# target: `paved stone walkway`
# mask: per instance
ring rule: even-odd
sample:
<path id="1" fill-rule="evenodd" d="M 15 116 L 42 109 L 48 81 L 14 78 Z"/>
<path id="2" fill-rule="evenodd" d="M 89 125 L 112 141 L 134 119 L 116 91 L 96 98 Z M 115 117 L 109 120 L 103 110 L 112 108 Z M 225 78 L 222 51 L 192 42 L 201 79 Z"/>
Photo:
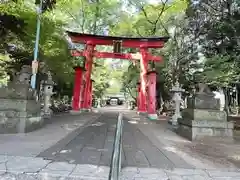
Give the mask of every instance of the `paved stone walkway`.
<path id="1" fill-rule="evenodd" d="M 61 180 L 107 180 L 108 176 L 114 138 L 114 134 L 117 120 L 117 113 L 114 109 L 110 112 L 103 112 L 94 114 L 75 116 L 63 116 L 54 119 L 58 125 L 51 124 L 48 128 L 25 135 L 0 135 L 0 141 L 1 145 L 0 152 L 5 155 L 0 155 L 0 180 Z M 236 168 L 220 168 L 223 167 L 232 167 L 227 164 L 220 166 L 217 164 L 206 164 L 211 162 L 191 154 L 183 154 L 183 149 L 178 148 L 177 144 L 191 144 L 191 142 L 186 142 L 161 124 L 157 124 L 154 122 L 140 120 L 136 113 L 133 116 L 126 115 L 124 119 L 123 138 L 123 152 L 121 180 L 240 180 L 240 170 Z M 36 157 L 33 155 L 40 151 L 43 151 Z M 38 144 L 44 145 L 42 148 Z M 57 142 L 58 138 L 62 140 Z"/>
<path id="2" fill-rule="evenodd" d="M 122 169 L 122 174 L 120 179 L 123 180 L 240 180 L 240 171 L 235 170 L 223 169 L 207 169 L 209 170 L 203 169 L 191 169 L 181 168 L 167 169 L 147 168 L 137 168 L 132 167 L 128 168 Z"/>
<path id="3" fill-rule="evenodd" d="M 175 167 L 174 162 L 173 162 L 158 148 L 136 127 L 136 124 L 131 124 L 131 120 L 126 118 L 124 118 L 123 135 L 123 154 L 125 158 L 124 159 L 122 163 L 124 168 L 125 167 L 129 166 L 138 167 L 143 167 L 147 168 L 147 167 L 168 168 L 173 168 Z"/>
<path id="4" fill-rule="evenodd" d="M 0 180 L 107 180 L 109 172 L 109 167 L 105 166 L 100 166 L 85 164 L 71 164 L 64 162 L 55 162 L 47 160 L 43 160 L 42 158 L 25 157 L 13 156 L 0 156 Z M 175 168 L 171 169 L 155 168 L 147 168 L 127 167 L 122 169 L 121 180 L 240 180 L 240 170 L 222 169 L 191 169 Z"/>
<path id="5" fill-rule="evenodd" d="M 76 179 L 95 180 L 100 179 L 98 180 L 103 180 L 107 179 L 109 172 L 109 167 L 89 165 L 85 164 L 86 165 L 81 165 L 71 164 L 64 162 L 55 162 L 47 160 L 44 160 L 41 158 L 25 157 L 13 156 L 0 156 L 0 180 L 4 180 L 8 179 L 15 180 L 43 180 L 72 179 Z"/>
<path id="6" fill-rule="evenodd" d="M 103 113 L 103 115 L 83 130 L 77 133 L 76 137 L 72 137 L 72 140 L 68 141 L 64 140 L 58 143 L 62 144 L 62 148 L 58 149 L 59 145 L 54 146 L 39 154 L 39 157 L 44 157 L 49 160 L 72 163 L 77 164 L 86 164 L 110 166 L 116 125 L 117 121 L 118 114 L 113 112 L 109 113 Z M 154 145 L 152 143 L 139 129 L 126 118 L 124 118 L 123 135 L 123 156 L 122 163 L 123 167 L 131 166 L 140 167 L 148 167 L 167 168 L 171 168 L 176 167 L 173 162 L 166 157 L 163 152 Z"/>
<path id="7" fill-rule="evenodd" d="M 75 136 L 71 136 L 71 135 L 67 137 L 54 146 L 39 154 L 39 157 L 44 157 L 50 160 L 66 162 L 77 164 L 83 164 L 102 165 L 109 166 L 111 162 L 111 158 L 113 146 L 115 131 L 116 124 L 117 120 L 117 113 L 108 113 L 101 116 L 95 121 L 94 121 L 82 130 L 78 131 Z M 60 144 L 61 148 L 58 148 Z M 65 139 L 70 139 L 67 141 Z"/>
<path id="8" fill-rule="evenodd" d="M 0 155 L 22 156 L 33 157 L 37 156 L 41 152 L 49 148 L 65 137 L 70 134 L 74 134 L 74 131 L 80 128 L 84 128 L 84 126 L 99 117 L 102 113 L 85 113 L 78 115 L 60 114 L 51 118 L 53 119 L 46 120 L 46 125 L 42 128 L 35 131 L 24 134 L 0 134 Z"/>

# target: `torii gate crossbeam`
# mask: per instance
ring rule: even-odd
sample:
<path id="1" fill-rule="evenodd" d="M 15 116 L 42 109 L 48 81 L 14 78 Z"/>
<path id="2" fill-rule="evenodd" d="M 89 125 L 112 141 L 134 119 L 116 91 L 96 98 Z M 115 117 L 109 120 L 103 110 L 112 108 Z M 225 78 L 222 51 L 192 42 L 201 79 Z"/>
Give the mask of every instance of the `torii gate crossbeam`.
<path id="1" fill-rule="evenodd" d="M 110 58 L 115 59 L 113 58 L 117 59 L 132 60 L 140 60 L 141 58 L 141 54 L 137 53 L 136 54 L 130 53 L 116 53 L 104 52 L 100 52 L 94 51 L 93 56 L 96 58 Z M 148 54 L 147 57 L 150 61 L 160 62 L 162 61 L 162 57 L 158 56 L 154 56 L 150 54 Z M 72 56 L 86 56 L 86 53 L 88 52 L 84 51 L 72 50 L 71 52 Z"/>

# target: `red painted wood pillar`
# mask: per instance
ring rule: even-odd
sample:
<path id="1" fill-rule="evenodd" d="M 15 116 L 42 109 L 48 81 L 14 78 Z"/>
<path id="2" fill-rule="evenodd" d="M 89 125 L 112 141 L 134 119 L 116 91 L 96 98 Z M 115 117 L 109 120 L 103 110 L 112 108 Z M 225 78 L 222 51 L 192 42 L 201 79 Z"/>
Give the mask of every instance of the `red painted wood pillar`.
<path id="1" fill-rule="evenodd" d="M 90 109 L 89 105 L 90 93 L 91 75 L 92 70 L 93 58 L 94 45 L 93 45 L 89 43 L 88 43 L 86 47 L 86 57 L 85 70 L 86 68 L 85 77 L 85 81 L 84 96 L 83 109 L 89 110 Z"/>
<path id="2" fill-rule="evenodd" d="M 81 91 L 80 98 L 81 96 L 80 101 L 80 108 L 81 110 L 84 106 L 84 97 L 85 83 L 85 72 L 84 70 L 83 75 L 81 86 Z"/>
<path id="3" fill-rule="evenodd" d="M 137 84 L 137 110 L 139 113 L 140 107 L 140 98 L 141 100 L 140 95 L 140 91 L 141 85 L 139 81 Z"/>
<path id="4" fill-rule="evenodd" d="M 82 77 L 83 69 L 80 67 L 78 66 L 74 68 L 75 72 L 75 78 L 74 83 L 73 96 L 72 109 L 75 111 L 79 111 L 80 109 L 80 101 L 81 89 Z"/>
<path id="5" fill-rule="evenodd" d="M 158 117 L 156 111 L 156 73 L 157 75 L 156 71 L 151 71 L 147 73 L 148 77 L 148 116 L 150 120 L 156 120 Z"/>
<path id="6" fill-rule="evenodd" d="M 140 48 L 141 56 L 142 56 L 140 60 L 140 81 L 141 85 L 140 92 L 140 99 L 139 112 L 142 113 L 146 113 L 147 111 L 147 95 L 146 91 L 147 85 L 147 75 L 148 63 L 147 54 L 148 49 L 146 48 Z"/>
<path id="7" fill-rule="evenodd" d="M 90 92 L 89 103 L 89 107 L 92 108 L 92 99 L 93 93 L 92 95 L 93 91 L 93 84 L 94 80 L 89 81 L 91 82 L 90 87 Z"/>

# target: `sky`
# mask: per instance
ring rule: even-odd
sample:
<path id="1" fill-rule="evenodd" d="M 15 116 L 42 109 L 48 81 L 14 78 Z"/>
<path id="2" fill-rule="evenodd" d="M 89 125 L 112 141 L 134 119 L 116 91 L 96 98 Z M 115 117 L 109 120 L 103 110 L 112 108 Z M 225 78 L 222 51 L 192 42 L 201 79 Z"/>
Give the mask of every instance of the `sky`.
<path id="1" fill-rule="evenodd" d="M 161 0 L 147 0 L 149 3 L 154 4 L 161 3 Z"/>
<path id="2" fill-rule="evenodd" d="M 135 14 L 134 13 L 136 12 L 136 8 L 134 6 L 130 7 L 128 4 L 128 0 L 123 0 L 124 4 L 122 8 L 123 8 L 123 10 L 129 13 Z M 146 0 L 144 1 L 150 4 L 157 4 L 162 3 L 163 0 Z"/>

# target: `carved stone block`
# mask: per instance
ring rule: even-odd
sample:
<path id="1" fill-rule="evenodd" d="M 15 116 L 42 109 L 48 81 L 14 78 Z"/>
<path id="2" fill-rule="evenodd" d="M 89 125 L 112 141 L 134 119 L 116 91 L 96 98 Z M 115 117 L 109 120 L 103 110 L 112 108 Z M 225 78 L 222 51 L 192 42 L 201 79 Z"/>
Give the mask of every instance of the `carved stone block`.
<path id="1" fill-rule="evenodd" d="M 219 137 L 227 139 L 233 140 L 233 128 L 234 124 L 233 122 L 221 121 L 198 120 L 192 120 L 180 119 L 178 120 L 179 126 L 177 130 L 178 134 L 190 140 L 199 140 L 203 139 L 207 137 L 208 138 L 215 137 L 213 138 Z"/>
<path id="2" fill-rule="evenodd" d="M 25 65 L 17 75 L 12 82 L 9 83 L 7 87 L 1 88 L 0 89 L 0 133 L 23 133 L 28 132 L 41 127 L 43 124 L 43 119 L 41 116 L 41 110 L 40 103 L 34 100 L 33 92 L 30 87 L 29 83 L 31 74 L 31 67 Z"/>
<path id="3" fill-rule="evenodd" d="M 187 106 L 188 108 L 197 109 L 212 109 L 219 110 L 220 108 L 220 101 L 219 99 L 215 99 L 213 95 L 209 94 L 197 94 L 192 97 L 188 97 L 187 100 Z"/>
<path id="4" fill-rule="evenodd" d="M 204 139 L 205 137 L 212 138 L 210 137 L 215 137 L 228 138 L 233 139 L 233 133 L 234 123 L 230 122 L 227 121 L 227 115 L 225 111 L 216 110 L 210 109 L 192 109 L 186 108 L 188 109 L 184 109 L 182 114 L 182 118 L 178 120 L 179 125 L 177 131 L 180 135 L 189 139 L 190 140 L 195 140 Z"/>
<path id="5" fill-rule="evenodd" d="M 220 111 L 220 100 L 214 98 L 214 94 L 210 92 L 210 90 L 206 88 L 206 86 L 201 84 L 199 93 L 195 94 L 195 95 L 187 99 L 187 108 L 182 111 L 182 118 L 178 119 L 178 123 L 179 125 L 177 131 L 180 135 L 189 139 L 190 140 L 195 140 L 204 139 L 205 137 L 209 138 L 214 137 L 219 137 L 233 140 L 233 128 L 234 124 L 227 121 L 227 115 L 225 111 Z"/>
<path id="6" fill-rule="evenodd" d="M 227 121 L 227 115 L 225 111 L 214 110 L 210 109 L 191 109 L 187 108 L 182 111 L 182 116 L 184 119 L 185 120 L 200 120 L 217 121 Z"/>
<path id="7" fill-rule="evenodd" d="M 0 99 L 0 134 L 4 133 L 25 133 L 39 128 L 42 127 L 44 122 L 42 116 L 41 118 L 40 109 L 40 105 L 33 100 L 26 100 L 6 99 Z"/>

